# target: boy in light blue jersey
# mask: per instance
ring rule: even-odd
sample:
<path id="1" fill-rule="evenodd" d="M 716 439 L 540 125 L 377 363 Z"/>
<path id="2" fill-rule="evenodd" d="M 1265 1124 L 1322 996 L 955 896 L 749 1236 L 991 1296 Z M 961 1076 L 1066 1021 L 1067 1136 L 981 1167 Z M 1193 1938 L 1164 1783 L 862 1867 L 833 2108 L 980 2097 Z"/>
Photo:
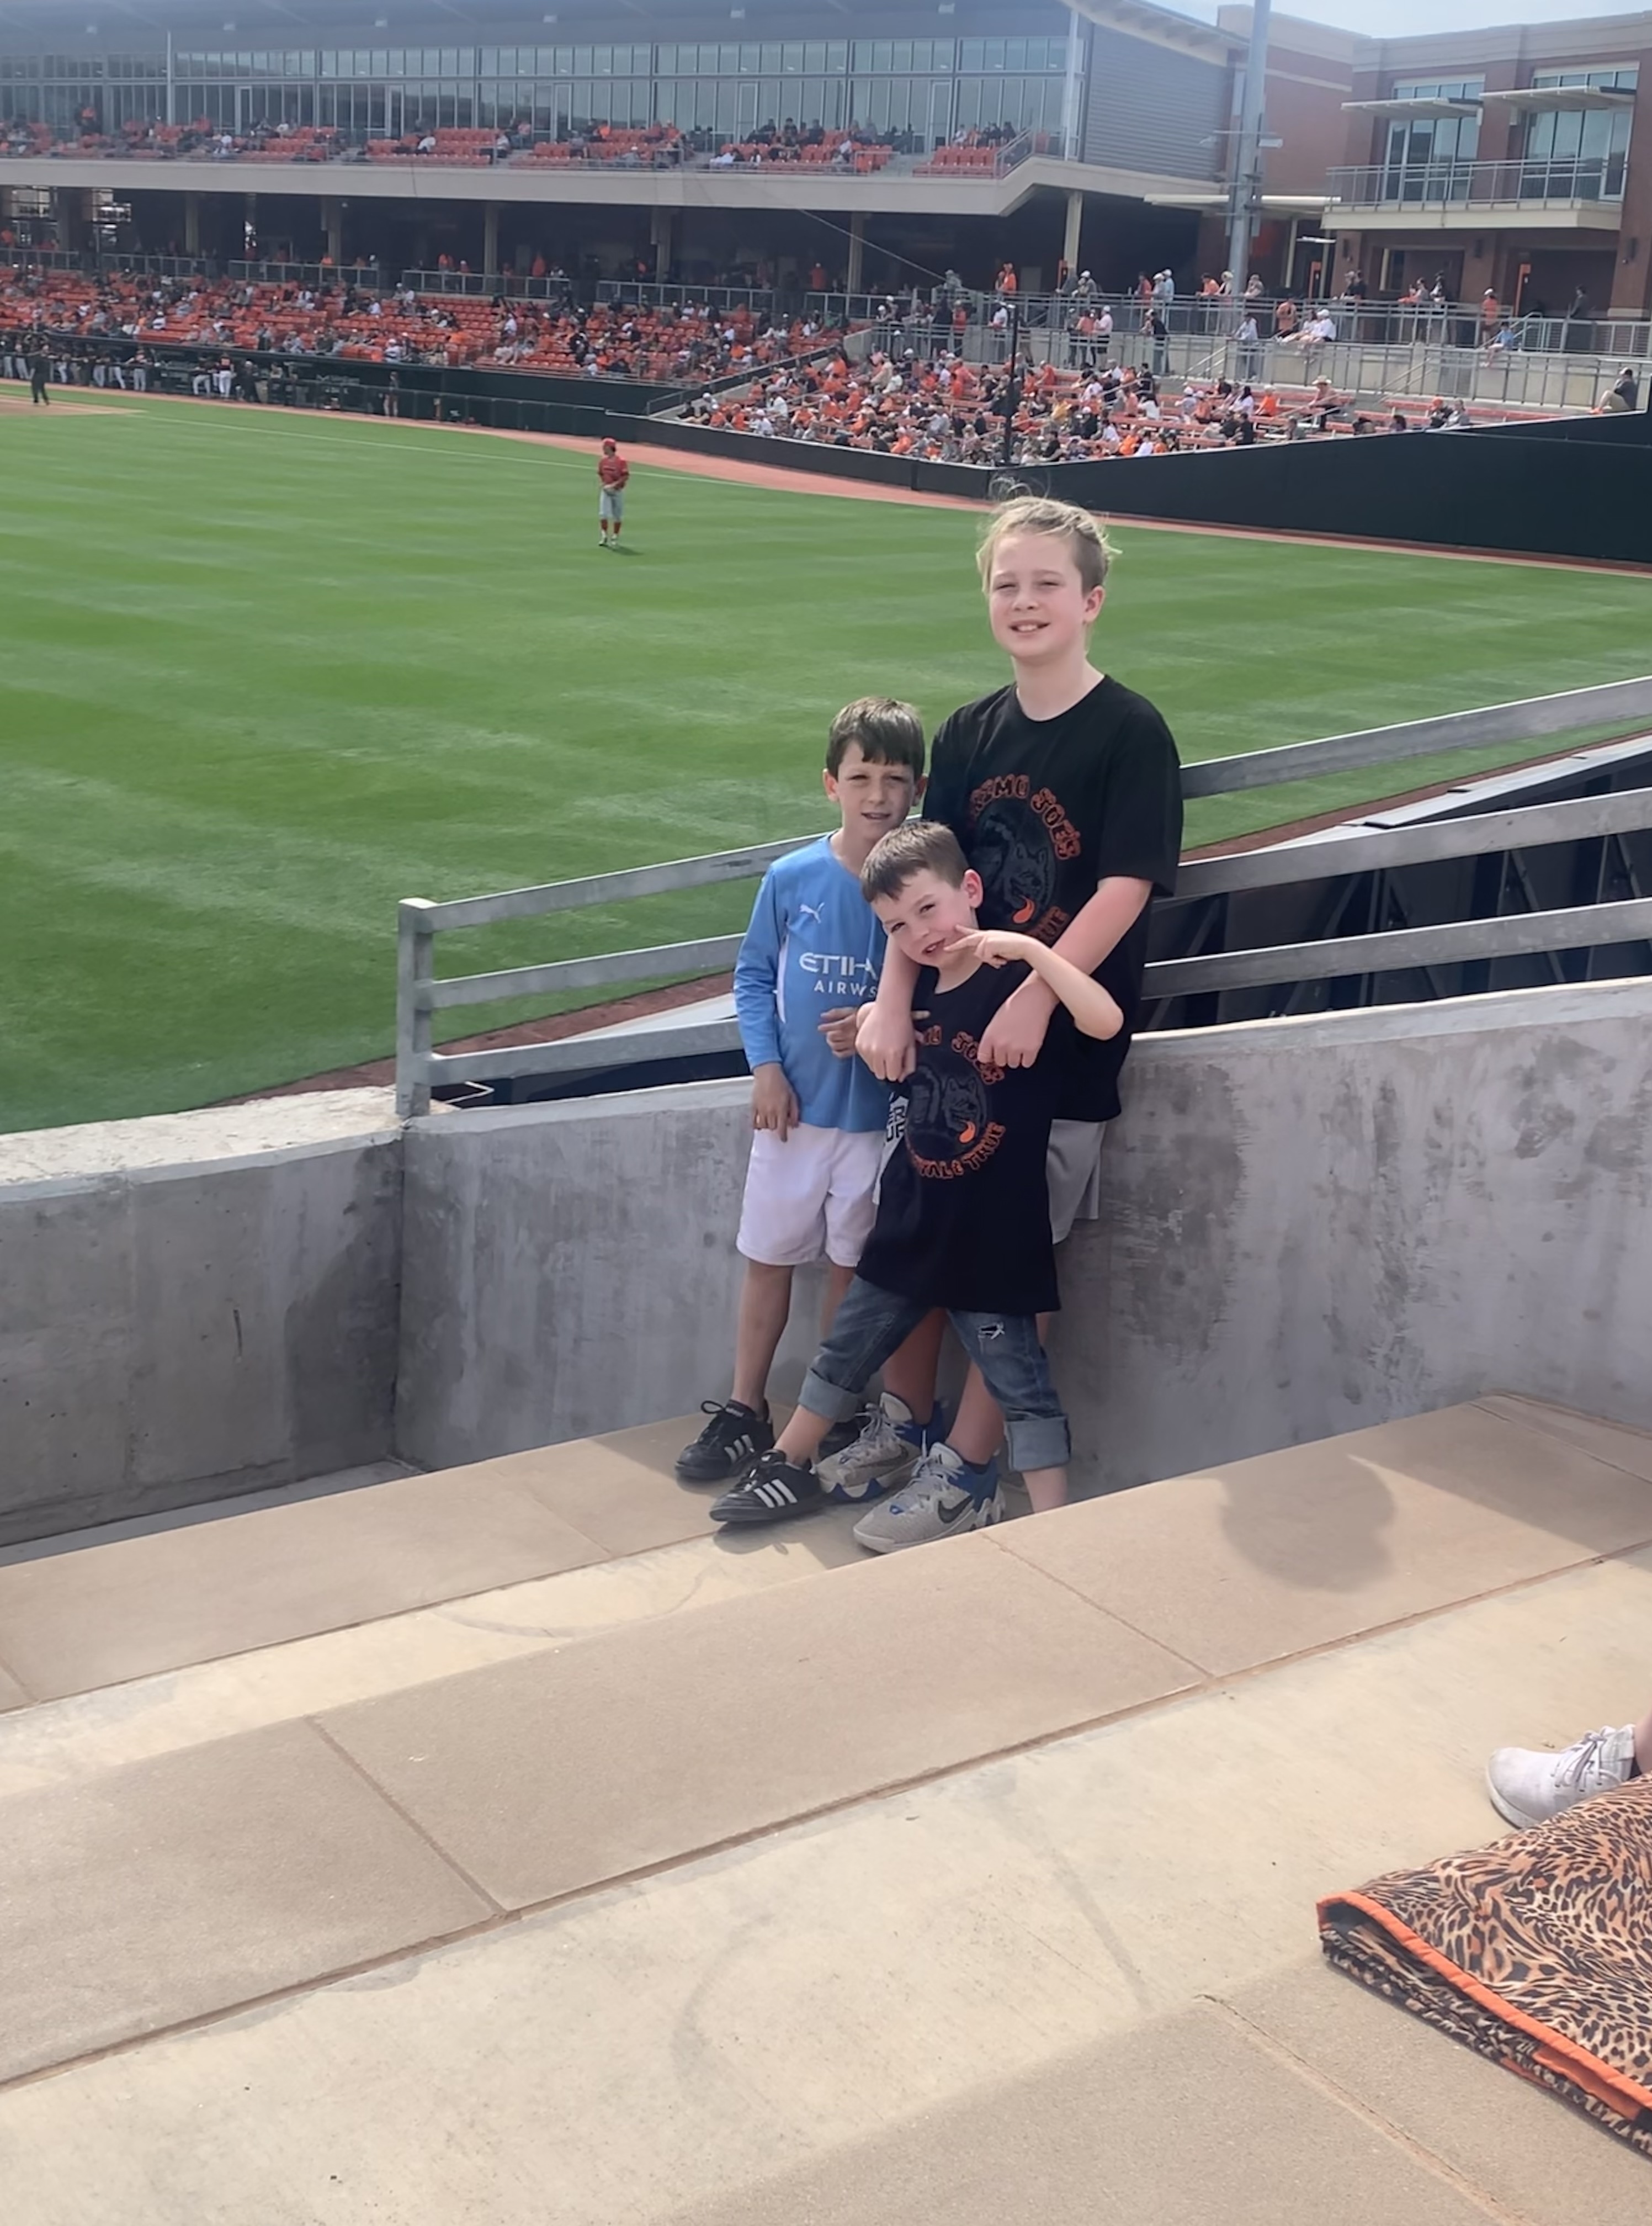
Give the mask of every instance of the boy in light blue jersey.
<path id="1" fill-rule="evenodd" d="M 753 1077 L 752 1147 L 737 1245 L 747 1263 L 739 1315 L 732 1398 L 706 1403 L 707 1426 L 677 1460 L 676 1473 L 685 1483 L 730 1483 L 774 1442 L 766 1396 L 768 1373 L 789 1316 L 794 1269 L 825 1256 L 829 1263 L 824 1320 L 829 1326 L 871 1230 L 890 1092 L 854 1055 L 856 1014 L 876 993 L 885 950 L 885 932 L 861 892 L 859 873 L 878 841 L 905 821 L 924 786 L 924 741 L 918 713 L 895 699 L 873 697 L 849 703 L 831 723 L 823 782 L 842 819 L 836 831 L 777 862 L 763 880 L 734 972 L 734 996 L 743 1046 Z"/>

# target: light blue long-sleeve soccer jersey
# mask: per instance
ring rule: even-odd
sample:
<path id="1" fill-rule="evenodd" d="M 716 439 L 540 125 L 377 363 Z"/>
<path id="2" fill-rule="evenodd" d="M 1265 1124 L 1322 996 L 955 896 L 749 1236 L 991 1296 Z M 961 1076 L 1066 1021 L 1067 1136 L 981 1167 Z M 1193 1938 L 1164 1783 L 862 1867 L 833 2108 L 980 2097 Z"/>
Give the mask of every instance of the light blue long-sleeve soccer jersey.
<path id="1" fill-rule="evenodd" d="M 797 1098 L 804 1124 L 853 1131 L 882 1130 L 887 1120 L 888 1091 L 858 1059 L 838 1059 L 818 1030 L 828 1011 L 869 1001 L 876 992 L 885 948 L 885 932 L 853 875 L 823 839 L 772 865 L 759 888 L 734 972 L 734 1002 L 745 1052 L 751 1067 L 778 1061 Z"/>

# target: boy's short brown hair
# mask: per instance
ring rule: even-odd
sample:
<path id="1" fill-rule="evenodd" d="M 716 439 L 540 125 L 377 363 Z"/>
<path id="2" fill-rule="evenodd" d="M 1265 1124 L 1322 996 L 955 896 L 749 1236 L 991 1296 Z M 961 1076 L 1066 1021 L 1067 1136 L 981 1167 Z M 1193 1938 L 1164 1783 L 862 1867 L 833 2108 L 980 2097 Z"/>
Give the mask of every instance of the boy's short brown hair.
<path id="1" fill-rule="evenodd" d="M 969 868 L 953 830 L 937 820 L 912 820 L 882 837 L 868 855 L 861 871 L 861 891 L 867 901 L 895 897 L 917 873 L 929 868 L 952 887 L 961 887 Z"/>
<path id="2" fill-rule="evenodd" d="M 916 781 L 923 778 L 925 763 L 925 741 L 920 714 L 910 704 L 895 698 L 868 696 L 848 703 L 834 718 L 829 731 L 824 771 L 836 779 L 849 744 L 858 742 L 867 760 L 908 768 Z"/>
<path id="3" fill-rule="evenodd" d="M 1099 521 L 1092 513 L 1072 504 L 1025 493 L 1001 505 L 990 516 L 978 548 L 977 561 L 983 588 L 988 587 L 997 544 L 1009 534 L 1037 534 L 1064 538 L 1069 545 L 1086 593 L 1103 586 L 1115 552 Z"/>

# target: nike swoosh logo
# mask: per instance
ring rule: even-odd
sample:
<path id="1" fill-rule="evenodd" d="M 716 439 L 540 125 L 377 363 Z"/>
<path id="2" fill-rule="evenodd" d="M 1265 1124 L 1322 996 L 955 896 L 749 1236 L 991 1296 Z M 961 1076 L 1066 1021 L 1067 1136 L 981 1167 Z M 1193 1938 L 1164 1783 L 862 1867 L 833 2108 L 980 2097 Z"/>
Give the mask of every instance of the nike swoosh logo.
<path id="1" fill-rule="evenodd" d="M 936 1512 L 938 1521 L 946 1528 L 955 1527 L 965 1515 L 978 1510 L 978 1503 L 966 1493 L 950 1511 L 944 1502 L 937 1504 Z"/>

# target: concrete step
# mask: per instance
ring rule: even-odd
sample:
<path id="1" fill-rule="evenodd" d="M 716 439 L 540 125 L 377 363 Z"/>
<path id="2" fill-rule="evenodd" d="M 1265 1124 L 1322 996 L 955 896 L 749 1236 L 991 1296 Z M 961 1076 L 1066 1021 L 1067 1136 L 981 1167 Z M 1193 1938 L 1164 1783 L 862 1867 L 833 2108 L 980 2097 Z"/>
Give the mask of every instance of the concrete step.
<path id="1" fill-rule="evenodd" d="M 889 1557 L 823 1568 L 829 1524 L 802 1523 L 736 1561 L 771 1570 L 758 1587 L 530 1638 L 530 1651 L 442 1674 L 412 1661 L 365 1699 L 313 1669 L 306 1710 L 121 1760 L 59 1711 L 165 1716 L 168 1684 L 360 1638 L 335 1631 L 15 1710 L 0 1744 L 53 1722 L 83 1765 L 0 1800 L 0 2133 L 18 2215 L 40 2226 L 100 2218 L 359 2222 L 403 2216 L 512 2226 L 772 2218 L 1254 2220 L 1615 2226 L 1643 2214 L 1644 2166 L 1586 2127 L 1324 1973 L 1311 1960 L 1317 1894 L 1496 1833 L 1478 1780 L 1488 1746 L 1560 1739 L 1639 1710 L 1652 1566 L 1652 1437 L 1521 1400 L 1493 1397 Z M 561 1497 L 529 1499 L 609 1553 L 493 1593 L 603 1582 L 715 1542 L 696 1536 L 640 1546 L 620 1507 L 660 1502 L 661 1466 L 613 1445 L 545 1456 Z M 428 1497 L 403 1496 L 420 1571 L 445 1536 Z M 246 1613 L 297 1600 L 295 1548 Z M 41 1678 L 50 1620 L 37 1604 L 28 1663 Z M 324 1533 L 334 1550 L 378 1549 L 381 1530 Z M 1017 2155 L 1037 2201 L 1013 2203 L 1002 2172 Z M 313 1597 L 340 1604 L 330 1568 Z"/>
<path id="2" fill-rule="evenodd" d="M 708 1521 L 714 1491 L 679 1485 L 671 1463 L 702 1419 L 696 1415 L 424 1476 L 397 1466 L 0 1551 L 0 1794 L 29 1790 L 571 1643 L 591 1632 L 753 1593 L 866 1558 L 850 1537 L 855 1510 L 834 1509 L 794 1530 L 729 1535 Z"/>

